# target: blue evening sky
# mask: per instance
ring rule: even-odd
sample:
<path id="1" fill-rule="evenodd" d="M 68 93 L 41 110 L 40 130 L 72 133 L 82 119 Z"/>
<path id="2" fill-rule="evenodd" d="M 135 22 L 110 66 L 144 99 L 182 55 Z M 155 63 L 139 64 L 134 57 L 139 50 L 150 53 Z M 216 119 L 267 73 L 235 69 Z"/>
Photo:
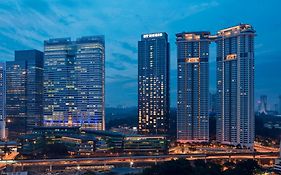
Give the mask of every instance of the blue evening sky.
<path id="1" fill-rule="evenodd" d="M 142 33 L 155 32 L 163 31 L 168 33 L 171 46 L 171 94 L 172 106 L 176 105 L 176 63 L 175 40 L 175 33 L 185 31 L 207 30 L 213 33 L 220 29 L 235 25 L 239 23 L 248 23 L 253 25 L 257 32 L 255 45 L 256 51 L 256 87 L 255 91 L 257 99 L 261 94 L 267 94 L 272 105 L 277 102 L 277 97 L 281 92 L 281 43 L 281 14 L 280 10 L 281 0 L 211 0 L 207 1 L 199 0 L 1 0 L 0 7 L 0 61 L 12 60 L 14 50 L 29 49 L 36 49 L 43 50 L 43 41 L 50 38 L 69 37 L 73 39 L 82 36 L 105 34 L 106 43 L 106 102 L 107 106 L 114 106 L 118 105 L 133 106 L 137 105 L 137 43 Z M 215 44 L 211 44 L 210 73 L 210 90 L 215 92 Z"/>

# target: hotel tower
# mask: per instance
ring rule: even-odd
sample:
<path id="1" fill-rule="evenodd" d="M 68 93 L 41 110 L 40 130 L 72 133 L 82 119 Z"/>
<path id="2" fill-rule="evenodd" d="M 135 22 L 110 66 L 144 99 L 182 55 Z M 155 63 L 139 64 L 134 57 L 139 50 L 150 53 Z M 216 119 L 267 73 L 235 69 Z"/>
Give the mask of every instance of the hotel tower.
<path id="1" fill-rule="evenodd" d="M 166 33 L 153 33 L 149 34 L 143 34 L 141 37 L 141 41 L 138 42 L 138 114 L 139 120 L 138 129 L 139 133 L 144 134 L 166 134 L 169 128 L 170 95 L 169 94 L 169 57 L 170 59 L 168 36 Z"/>

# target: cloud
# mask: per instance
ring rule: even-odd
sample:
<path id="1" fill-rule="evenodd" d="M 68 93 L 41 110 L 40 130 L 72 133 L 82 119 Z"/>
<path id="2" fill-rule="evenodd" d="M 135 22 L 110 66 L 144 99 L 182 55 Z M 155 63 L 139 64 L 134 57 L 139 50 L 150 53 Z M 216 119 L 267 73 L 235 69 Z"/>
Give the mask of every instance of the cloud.
<path id="1" fill-rule="evenodd" d="M 112 55 L 115 59 L 113 60 L 117 62 L 120 64 L 124 63 L 133 64 L 137 64 L 137 59 L 134 59 L 129 56 L 125 54 L 119 53 L 112 53 Z"/>
<path id="2" fill-rule="evenodd" d="M 133 46 L 127 42 L 120 42 L 121 47 L 125 48 L 125 49 L 129 50 L 134 53 L 137 53 L 137 48 Z"/>
<path id="3" fill-rule="evenodd" d="M 114 69 L 122 71 L 120 70 L 126 70 L 126 66 L 123 65 L 118 63 L 112 62 L 107 61 L 106 64 L 106 68 Z"/>

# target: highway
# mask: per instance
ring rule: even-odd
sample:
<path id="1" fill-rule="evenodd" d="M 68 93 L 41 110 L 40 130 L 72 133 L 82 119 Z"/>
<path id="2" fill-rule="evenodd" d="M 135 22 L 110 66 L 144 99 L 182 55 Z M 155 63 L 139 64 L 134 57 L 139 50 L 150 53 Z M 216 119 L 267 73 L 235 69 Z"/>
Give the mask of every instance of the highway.
<path id="1" fill-rule="evenodd" d="M 251 153 L 228 153 L 196 154 L 172 155 L 163 155 L 141 156 L 130 156 L 108 157 L 104 157 L 82 158 L 78 158 L 56 159 L 51 159 L 29 160 L 0 160 L 0 164 L 4 165 L 21 166 L 25 167 L 30 166 L 59 166 L 80 165 L 105 165 L 109 164 L 111 165 L 123 163 L 149 163 L 167 161 L 175 159 L 184 158 L 190 160 L 194 160 L 201 159 L 205 160 L 216 159 L 222 160 L 225 159 L 229 160 L 230 159 L 255 159 L 259 160 L 264 159 L 274 159 L 278 158 L 278 153 L 255 153 L 254 155 Z"/>

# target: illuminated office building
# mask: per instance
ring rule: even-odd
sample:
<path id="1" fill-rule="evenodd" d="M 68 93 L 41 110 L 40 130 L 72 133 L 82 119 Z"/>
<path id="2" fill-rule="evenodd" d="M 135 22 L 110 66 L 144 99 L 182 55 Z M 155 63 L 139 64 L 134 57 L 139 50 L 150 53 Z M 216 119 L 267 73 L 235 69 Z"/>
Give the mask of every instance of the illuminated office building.
<path id="1" fill-rule="evenodd" d="M 42 101 L 43 99 L 43 53 L 37 50 L 21 50 L 19 51 L 15 51 L 15 61 L 6 61 L 6 118 L 9 137 L 17 136 L 18 133 L 24 133 L 31 130 L 33 127 L 42 125 L 43 109 Z"/>
<path id="2" fill-rule="evenodd" d="M 210 42 L 209 38 L 210 32 L 184 32 L 182 33 L 176 34 L 177 54 L 178 68 L 178 86 L 177 119 L 177 137 L 178 141 L 183 142 L 208 142 L 209 138 L 209 126 L 208 109 L 209 87 L 209 46 Z"/>
<path id="3" fill-rule="evenodd" d="M 141 37 L 141 41 L 138 42 L 138 123 L 138 129 L 139 133 L 144 134 L 165 134 L 168 132 L 169 126 L 170 97 L 169 92 L 169 57 L 170 59 L 168 36 L 166 33 L 152 33 L 148 34 L 143 34 Z"/>
<path id="4" fill-rule="evenodd" d="M 252 147 L 254 142 L 254 43 L 255 31 L 252 26 L 245 24 L 241 24 L 236 26 L 228 28 L 218 31 L 215 41 L 217 45 L 217 80 L 218 106 L 217 117 L 218 115 L 217 124 L 217 141 L 218 141 L 224 144 L 239 145 L 248 147 Z"/>
<path id="5" fill-rule="evenodd" d="M 96 130 L 105 130 L 105 124 L 104 118 L 105 114 L 104 88 L 105 72 L 105 61 L 104 36 L 92 36 L 88 37 L 83 37 L 73 41 L 69 38 L 51 39 L 44 42 L 44 57 L 45 61 L 44 66 L 44 126 L 81 126 L 85 128 L 92 128 Z"/>
<path id="6" fill-rule="evenodd" d="M 96 130 L 105 130 L 105 97 L 104 92 L 105 70 L 105 59 L 104 40 L 104 36 L 94 36 L 92 37 L 84 37 L 77 39 L 76 44 L 76 50 L 75 71 L 77 80 L 76 84 L 78 93 L 77 99 L 78 119 L 75 123 L 80 123 L 84 127 L 92 128 Z"/>

